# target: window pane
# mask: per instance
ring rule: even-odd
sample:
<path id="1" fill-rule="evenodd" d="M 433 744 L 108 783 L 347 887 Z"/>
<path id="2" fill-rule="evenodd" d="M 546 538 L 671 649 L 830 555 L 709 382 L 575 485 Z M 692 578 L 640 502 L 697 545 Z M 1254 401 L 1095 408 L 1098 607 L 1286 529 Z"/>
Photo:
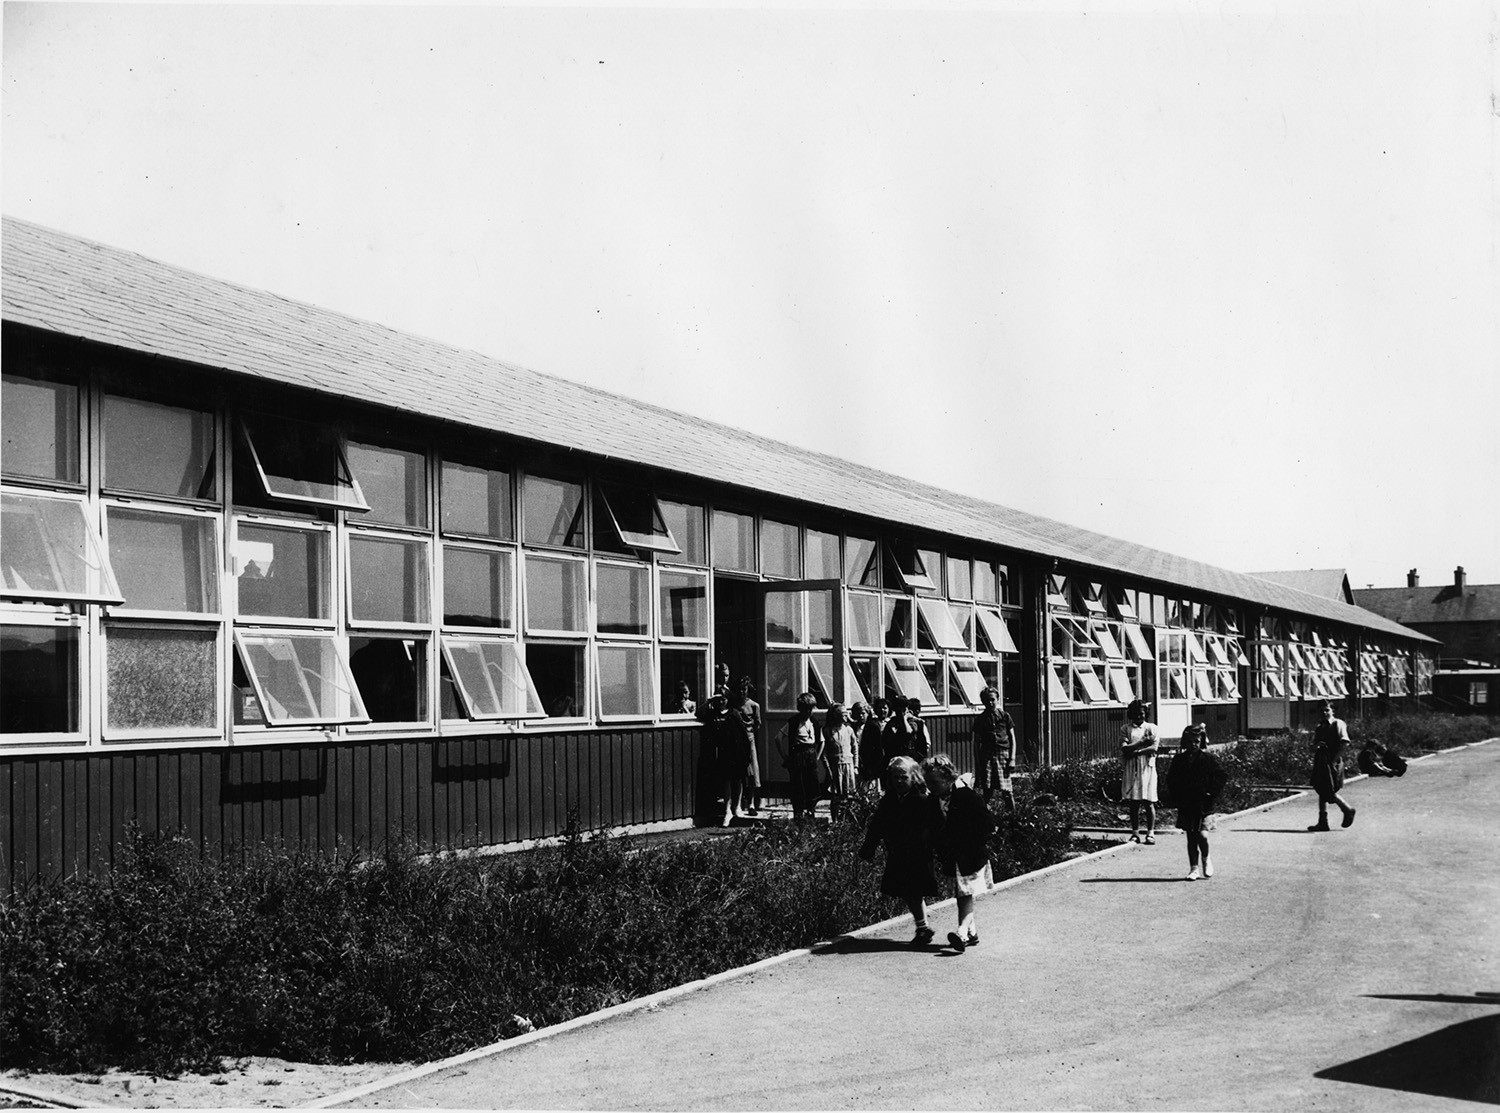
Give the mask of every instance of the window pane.
<path id="1" fill-rule="evenodd" d="M 585 714 L 585 693 L 584 648 L 580 645 L 567 645 L 531 643 L 526 646 L 526 665 L 543 709 L 548 717 L 573 718 Z"/>
<path id="2" fill-rule="evenodd" d="M 871 705 L 877 696 L 877 684 L 878 658 L 851 657 L 849 662 L 850 666 L 850 678 L 853 682 L 856 694 L 852 697 Z"/>
<path id="3" fill-rule="evenodd" d="M 596 486 L 597 500 L 595 539 L 596 547 L 600 545 L 603 534 L 608 533 L 629 549 L 657 551 L 675 555 L 680 550 L 670 533 L 653 494 L 639 488 L 601 484 Z"/>
<path id="4" fill-rule="evenodd" d="M 846 583 L 853 586 L 880 587 L 880 549 L 876 542 L 870 539 L 846 536 L 845 543 L 844 578 Z"/>
<path id="5" fill-rule="evenodd" d="M 325 531 L 256 525 L 241 521 L 237 523 L 233 562 L 238 588 L 238 615 L 246 616 L 318 620 L 330 619 L 329 586 L 331 578 L 329 534 Z"/>
<path id="6" fill-rule="evenodd" d="M 884 614 L 883 624 L 885 631 L 884 645 L 888 648 L 912 648 L 912 607 L 910 599 L 896 596 L 885 596 L 883 600 Z"/>
<path id="7" fill-rule="evenodd" d="M 887 695 L 890 696 L 893 692 L 907 698 L 917 698 L 925 708 L 936 705 L 938 701 L 926 676 L 915 658 L 911 657 L 886 657 Z"/>
<path id="8" fill-rule="evenodd" d="M 893 574 L 908 588 L 916 590 L 933 590 L 936 586 L 935 576 L 940 576 L 940 571 L 926 566 L 925 561 L 934 554 L 926 551 L 919 552 L 911 542 L 903 541 L 893 541 L 887 546 L 894 565 Z"/>
<path id="9" fill-rule="evenodd" d="M 444 623 L 449 625 L 489 627 L 510 629 L 514 627 L 513 570 L 514 555 L 507 550 L 482 550 L 445 545 L 443 549 Z"/>
<path id="10" fill-rule="evenodd" d="M 362 721 L 367 718 L 359 693 L 332 635 L 264 635 L 244 633 L 237 635 L 243 651 L 244 666 L 256 684 L 265 721 L 273 725 L 325 722 Z"/>
<path id="11" fill-rule="evenodd" d="M 750 572 L 755 572 L 755 523 L 753 517 L 717 509 L 713 513 L 713 540 L 714 566 L 728 570 Z"/>
<path id="12" fill-rule="evenodd" d="M 703 575 L 662 570 L 660 574 L 660 620 L 662 637 L 708 638 L 707 605 L 707 577 Z"/>
<path id="13" fill-rule="evenodd" d="M 707 650 L 672 648 L 663 648 L 660 655 L 661 661 L 660 705 L 664 714 L 693 714 L 702 707 L 707 687 Z"/>
<path id="14" fill-rule="evenodd" d="M 72 499 L 7 492 L 0 494 L 0 584 L 5 596 L 37 600 L 62 599 L 84 601 L 119 602 L 119 590 L 97 533 L 87 519 L 82 502 Z"/>
<path id="15" fill-rule="evenodd" d="M 959 631 L 954 623 L 947 604 L 944 600 L 936 598 L 924 598 L 918 600 L 919 610 L 922 622 L 935 648 L 952 650 L 966 648 Z"/>
<path id="16" fill-rule="evenodd" d="M 809 579 L 841 579 L 841 569 L 838 535 L 809 529 L 804 532 L 806 553 L 805 576 Z"/>
<path id="17" fill-rule="evenodd" d="M 650 577 L 648 568 L 600 563 L 596 567 L 596 582 L 597 630 L 601 634 L 648 636 L 650 632 Z"/>
<path id="18" fill-rule="evenodd" d="M 524 480 L 524 540 L 529 543 L 584 548 L 583 504 L 581 484 L 528 475 Z"/>
<path id="19" fill-rule="evenodd" d="M 472 534 L 510 541 L 513 536 L 511 477 L 509 473 L 445 461 L 442 465 L 440 503 L 442 529 L 446 532 Z"/>
<path id="20" fill-rule="evenodd" d="M 524 564 L 526 585 L 526 623 L 529 630 L 585 632 L 587 615 L 583 564 L 578 561 L 554 559 L 527 553 Z"/>
<path id="21" fill-rule="evenodd" d="M 948 596 L 958 599 L 972 599 L 971 564 L 969 559 L 949 556 L 947 560 L 947 574 Z"/>
<path id="22" fill-rule="evenodd" d="M 80 713 L 78 632 L 74 627 L 18 625 L 2 625 L 0 634 L 0 734 L 71 733 L 79 730 Z"/>
<path id="23" fill-rule="evenodd" d="M 371 720 L 377 722 L 424 722 L 427 717 L 427 641 L 423 639 L 392 637 L 350 636 L 350 669 Z"/>
<path id="24" fill-rule="evenodd" d="M 944 564 L 942 556 L 938 551 L 927 549 L 919 549 L 918 554 L 927 576 L 932 583 L 932 588 L 940 594 L 943 590 L 943 580 Z"/>
<path id="25" fill-rule="evenodd" d="M 972 563 L 973 579 L 972 588 L 974 601 L 993 603 L 999 602 L 997 565 L 993 562 L 977 560 Z"/>
<path id="26" fill-rule="evenodd" d="M 114 506 L 106 507 L 110 559 L 129 608 L 173 612 L 215 613 L 219 610 L 218 587 L 217 529 L 215 521 L 206 517 L 147 512 Z"/>
<path id="27" fill-rule="evenodd" d="M 346 457 L 370 510 L 361 522 L 381 522 L 423 528 L 427 523 L 426 459 L 421 453 L 359 443 L 349 443 Z"/>
<path id="28" fill-rule="evenodd" d="M 4 439 L 0 453 L 0 468 L 5 474 L 72 483 L 79 482 L 80 466 L 77 386 L 69 384 L 46 382 L 5 374 L 0 385 L 3 402 L 0 406 L 0 438 Z"/>
<path id="29" fill-rule="evenodd" d="M 949 693 L 950 705 L 962 705 L 966 703 L 978 707 L 981 703 L 981 694 L 986 682 L 976 662 L 966 658 L 953 658 L 951 662 Z"/>
<path id="30" fill-rule="evenodd" d="M 351 536 L 349 542 L 351 619 L 357 621 L 420 623 L 429 621 L 429 579 L 427 563 L 427 547 L 424 542 L 375 537 Z"/>
<path id="31" fill-rule="evenodd" d="M 809 654 L 806 657 L 808 682 L 808 691 L 814 696 L 816 708 L 826 709 L 834 702 L 833 661 L 832 654 Z"/>
<path id="32" fill-rule="evenodd" d="M 1017 653 L 1018 649 L 1008 627 L 999 613 L 987 608 L 979 607 L 975 612 L 990 653 Z M 1070 629 L 1063 624 L 1054 621 L 1054 655 L 1068 655 L 1065 651 L 1058 648 L 1057 641 L 1060 632 L 1064 635 L 1062 644 L 1067 645 L 1071 650 L 1071 637 L 1066 636 Z"/>
<path id="33" fill-rule="evenodd" d="M 707 563 L 705 537 L 705 512 L 703 506 L 662 500 L 659 504 L 663 519 L 681 550 L 677 559 L 685 563 L 702 565 Z"/>
<path id="34" fill-rule="evenodd" d="M 543 716 L 542 704 L 514 643 L 472 639 L 444 638 L 444 654 L 462 697 L 467 716 L 476 720 Z M 456 707 L 451 714 L 445 706 L 444 717 L 453 718 L 460 714 Z"/>
<path id="35" fill-rule="evenodd" d="M 967 603 L 954 603 L 950 605 L 950 614 L 955 627 L 958 631 L 964 649 L 973 650 L 975 646 L 975 609 Z"/>
<path id="36" fill-rule="evenodd" d="M 945 670 L 941 659 L 923 659 L 920 663 L 921 671 L 934 695 L 934 702 L 940 706 L 945 702 L 944 676 Z"/>
<path id="37" fill-rule="evenodd" d="M 604 717 L 620 716 L 645 717 L 654 715 L 654 680 L 651 648 L 647 646 L 601 646 L 597 647 L 600 693 L 600 715 Z"/>
<path id="38" fill-rule="evenodd" d="M 795 591 L 767 591 L 765 595 L 765 618 L 766 640 L 767 644 L 803 644 L 802 593 Z"/>
<path id="39" fill-rule="evenodd" d="M 235 500 L 253 503 L 261 493 L 270 498 L 363 510 L 368 507 L 356 487 L 338 431 L 320 424 L 264 415 L 245 417 L 243 427 L 249 452 L 242 454 L 248 469 L 236 468 Z M 246 483 L 252 484 L 248 490 L 239 489 Z"/>
<path id="40" fill-rule="evenodd" d="M 766 656 L 766 711 L 794 711 L 796 697 L 805 690 L 804 657 L 798 653 L 773 653 Z"/>
<path id="41" fill-rule="evenodd" d="M 865 648 L 882 646 L 884 642 L 884 625 L 882 615 L 882 601 L 880 596 L 848 593 L 849 626 L 847 637 L 850 645 Z"/>
<path id="42" fill-rule="evenodd" d="M 799 532 L 796 526 L 763 518 L 761 533 L 762 570 L 765 575 L 786 578 L 799 578 L 801 573 L 799 555 Z"/>
<path id="43" fill-rule="evenodd" d="M 215 496 L 214 457 L 214 419 L 212 414 L 107 395 L 104 402 L 103 484 L 107 489 L 144 492 L 180 497 L 209 499 Z"/>
<path id="44" fill-rule="evenodd" d="M 803 593 L 807 601 L 807 619 L 808 625 L 807 644 L 816 646 L 821 645 L 827 646 L 833 644 L 833 617 L 834 595 L 826 591 L 811 591 Z"/>
<path id="45" fill-rule="evenodd" d="M 110 624 L 106 629 L 107 713 L 109 730 L 183 729 L 216 730 L 218 726 L 219 689 L 218 638 L 216 630 L 139 627 Z"/>

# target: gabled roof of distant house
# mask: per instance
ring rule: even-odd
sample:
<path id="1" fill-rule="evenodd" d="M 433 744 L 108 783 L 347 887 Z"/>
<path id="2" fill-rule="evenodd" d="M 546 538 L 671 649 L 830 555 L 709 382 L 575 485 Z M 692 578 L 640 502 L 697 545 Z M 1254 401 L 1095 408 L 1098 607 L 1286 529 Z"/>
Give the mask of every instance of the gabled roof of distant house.
<path id="1" fill-rule="evenodd" d="M 1254 572 L 1254 576 L 1316 595 L 1350 604 L 1354 602 L 1345 568 L 1334 569 L 1319 569 Z"/>
<path id="2" fill-rule="evenodd" d="M 1500 622 L 1500 584 L 1458 586 L 1450 582 L 1446 585 L 1430 586 L 1359 589 L 1353 593 L 1358 606 L 1400 623 L 1415 624 L 1432 624 L 1470 622 Z"/>
<path id="3" fill-rule="evenodd" d="M 1418 641 L 1431 640 L 1394 622 L 1342 602 L 972 498 L 842 460 L 264 292 L 249 289 L 13 218 L 3 219 L 3 317 L 8 322 L 227 371 L 533 441 L 572 449 L 911 527 L 1045 556 Z"/>

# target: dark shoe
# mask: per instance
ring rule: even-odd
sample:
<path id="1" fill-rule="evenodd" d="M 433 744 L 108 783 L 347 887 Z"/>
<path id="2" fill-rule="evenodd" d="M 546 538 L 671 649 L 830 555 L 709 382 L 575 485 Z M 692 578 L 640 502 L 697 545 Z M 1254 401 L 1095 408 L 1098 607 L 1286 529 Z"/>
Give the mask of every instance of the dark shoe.
<path id="1" fill-rule="evenodd" d="M 956 932 L 950 932 L 947 937 L 948 942 L 953 949 L 961 953 L 965 950 L 966 944 L 964 939 Z"/>
<path id="2" fill-rule="evenodd" d="M 926 926 L 922 926 L 917 928 L 911 943 L 912 947 L 924 947 L 931 942 L 935 936 L 934 930 Z"/>
<path id="3" fill-rule="evenodd" d="M 977 933 L 971 933 L 966 940 L 967 947 L 972 948 L 977 947 L 980 941 Z"/>
<path id="4" fill-rule="evenodd" d="M 1331 829 L 1326 822 L 1320 822 L 1320 823 L 1312 825 L 1306 829 L 1310 832 L 1329 832 Z"/>
<path id="5" fill-rule="evenodd" d="M 1350 808 L 1344 815 L 1342 821 L 1341 826 L 1345 828 L 1350 827 L 1355 820 L 1356 809 Z"/>

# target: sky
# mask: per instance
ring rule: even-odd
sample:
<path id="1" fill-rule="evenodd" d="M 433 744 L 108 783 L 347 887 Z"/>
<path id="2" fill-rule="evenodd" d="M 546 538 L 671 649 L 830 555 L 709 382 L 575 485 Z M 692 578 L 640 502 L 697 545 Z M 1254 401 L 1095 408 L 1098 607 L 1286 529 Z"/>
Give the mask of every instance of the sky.
<path id="1" fill-rule="evenodd" d="M 1427 4 L 1095 3 L 802 7 L 507 7 L 4 3 L 0 135 L 0 204 L 5 214 L 972 495 L 1240 571 L 1345 567 L 1354 586 L 1447 583 L 1460 563 L 1472 584 L 1500 580 L 1500 2 Z"/>

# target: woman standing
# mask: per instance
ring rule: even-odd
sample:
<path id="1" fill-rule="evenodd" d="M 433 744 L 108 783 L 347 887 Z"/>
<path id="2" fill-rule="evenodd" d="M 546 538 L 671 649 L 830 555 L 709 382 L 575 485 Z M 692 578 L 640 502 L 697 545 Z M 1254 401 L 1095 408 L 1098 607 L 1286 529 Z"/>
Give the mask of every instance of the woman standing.
<path id="1" fill-rule="evenodd" d="M 1134 700 L 1127 707 L 1127 722 L 1121 729 L 1122 786 L 1121 794 L 1128 807 L 1132 829 L 1131 841 L 1154 845 L 1155 804 L 1157 799 L 1157 778 L 1155 761 L 1159 746 L 1156 725 L 1145 721 L 1145 708 L 1142 700 Z M 1143 805 L 1147 829 L 1143 841 L 1140 834 L 1139 815 Z"/>

